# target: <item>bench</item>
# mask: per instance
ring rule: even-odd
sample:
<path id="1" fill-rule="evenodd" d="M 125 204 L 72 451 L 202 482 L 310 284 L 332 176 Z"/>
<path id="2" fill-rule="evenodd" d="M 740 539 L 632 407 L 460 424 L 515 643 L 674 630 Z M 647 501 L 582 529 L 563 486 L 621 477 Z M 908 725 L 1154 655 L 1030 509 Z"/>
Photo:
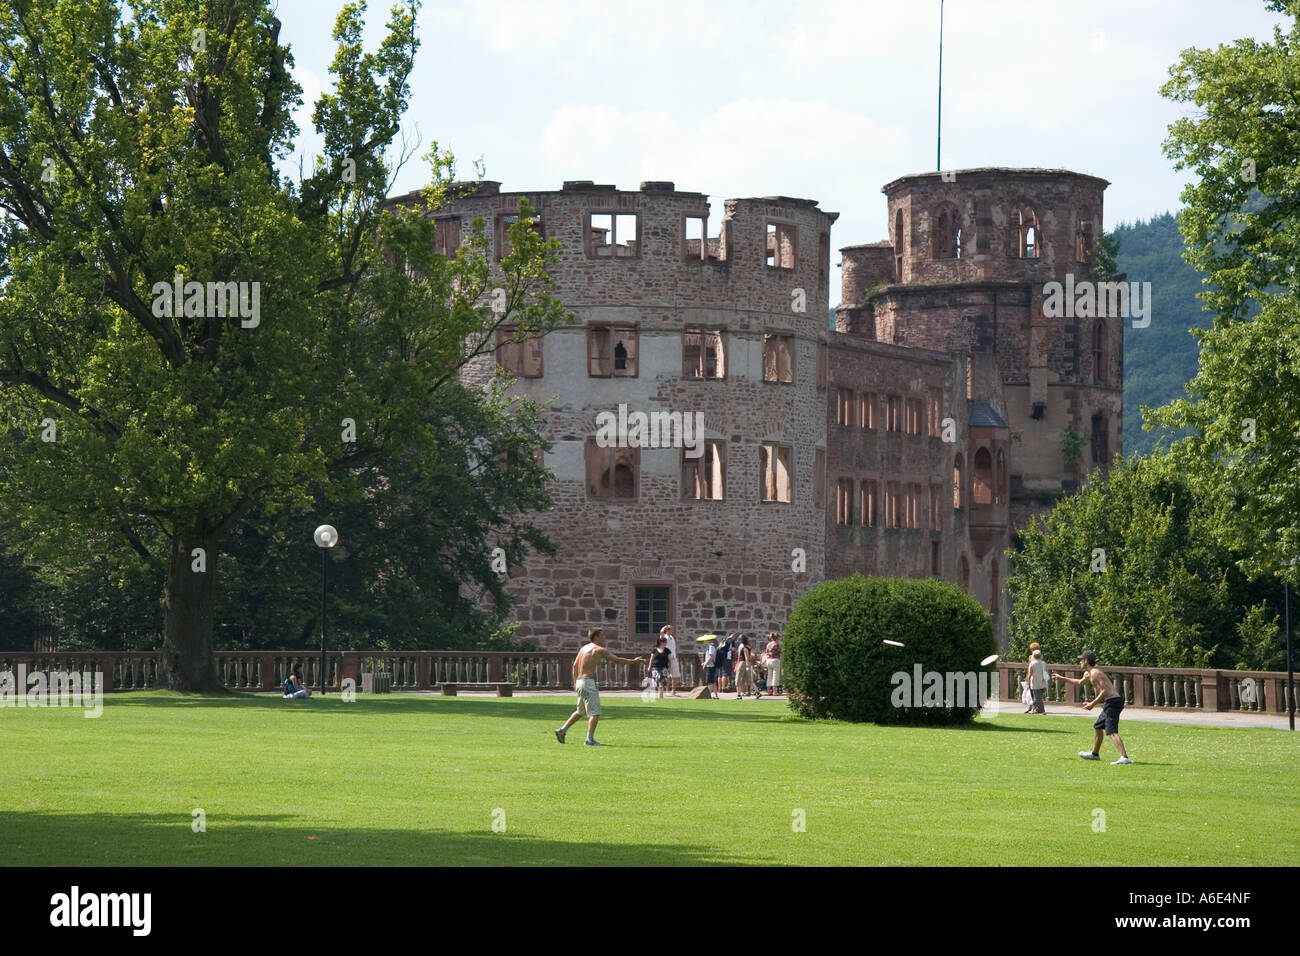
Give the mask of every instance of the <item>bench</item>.
<path id="1" fill-rule="evenodd" d="M 456 696 L 459 690 L 484 692 L 495 691 L 497 697 L 512 697 L 515 685 L 511 683 L 452 683 L 444 682 L 439 685 L 443 696 Z"/>

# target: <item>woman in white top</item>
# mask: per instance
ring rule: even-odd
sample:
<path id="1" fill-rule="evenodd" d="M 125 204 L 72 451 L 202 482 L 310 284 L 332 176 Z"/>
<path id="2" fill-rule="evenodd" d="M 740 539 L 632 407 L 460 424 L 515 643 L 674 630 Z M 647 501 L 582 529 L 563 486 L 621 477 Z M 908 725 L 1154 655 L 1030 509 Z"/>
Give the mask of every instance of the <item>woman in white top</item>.
<path id="1" fill-rule="evenodd" d="M 1033 713 L 1045 714 L 1044 697 L 1044 692 L 1049 683 L 1049 673 L 1040 649 L 1035 649 L 1030 660 L 1028 677 L 1032 702 L 1031 709 Z"/>
<path id="2" fill-rule="evenodd" d="M 661 636 L 666 638 L 668 649 L 671 653 L 669 677 L 670 681 L 670 688 L 672 696 L 677 696 L 678 683 L 681 677 L 681 673 L 676 644 L 672 625 L 665 625 L 661 630 Z"/>

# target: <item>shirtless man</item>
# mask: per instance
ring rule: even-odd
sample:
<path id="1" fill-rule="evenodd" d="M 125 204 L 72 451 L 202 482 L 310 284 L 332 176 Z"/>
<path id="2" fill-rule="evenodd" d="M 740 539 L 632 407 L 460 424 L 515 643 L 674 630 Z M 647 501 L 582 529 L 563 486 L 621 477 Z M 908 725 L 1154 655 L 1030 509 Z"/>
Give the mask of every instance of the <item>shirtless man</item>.
<path id="1" fill-rule="evenodd" d="M 1104 701 L 1102 714 L 1094 724 L 1095 731 L 1094 746 L 1092 750 L 1079 752 L 1079 757 L 1097 761 L 1104 734 L 1109 735 L 1121 757 L 1112 763 L 1121 765 L 1134 763 L 1127 754 L 1118 730 L 1119 715 L 1125 705 L 1123 699 L 1105 673 L 1096 666 L 1096 654 L 1086 650 L 1079 658 L 1081 664 L 1085 665 L 1085 677 L 1076 679 L 1053 673 L 1052 677 L 1064 680 L 1077 686 L 1087 680 L 1098 690 L 1098 697 L 1084 704 L 1084 709 L 1091 709 L 1098 703 Z"/>
<path id="2" fill-rule="evenodd" d="M 600 700 L 595 677 L 597 666 L 602 658 L 614 663 L 631 664 L 644 662 L 644 658 L 625 659 L 618 657 L 604 647 L 604 638 L 601 629 L 595 627 L 589 631 L 589 642 L 580 649 L 573 664 L 573 677 L 578 697 L 577 708 L 560 729 L 554 731 L 557 740 L 563 745 L 567 729 L 584 715 L 588 717 L 588 733 L 584 744 L 591 746 L 601 745 L 594 738 L 594 731 L 601 713 Z"/>

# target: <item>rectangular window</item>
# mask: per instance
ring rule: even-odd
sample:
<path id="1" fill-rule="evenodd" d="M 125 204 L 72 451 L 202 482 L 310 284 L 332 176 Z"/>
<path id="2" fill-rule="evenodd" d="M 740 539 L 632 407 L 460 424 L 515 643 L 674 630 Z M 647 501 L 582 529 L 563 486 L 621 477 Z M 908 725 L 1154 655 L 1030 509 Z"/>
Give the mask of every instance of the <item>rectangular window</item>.
<path id="1" fill-rule="evenodd" d="M 907 500 L 908 501 L 907 528 L 917 529 L 921 527 L 919 518 L 921 501 L 923 492 L 921 484 L 909 484 Z"/>
<path id="2" fill-rule="evenodd" d="M 1092 459 L 1095 464 L 1109 464 L 1108 445 L 1108 427 L 1105 416 L 1100 413 L 1091 417 L 1091 437 Z"/>
<path id="3" fill-rule="evenodd" d="M 855 394 L 851 389 L 838 388 L 837 393 L 837 401 L 836 405 L 837 415 L 837 424 L 843 426 L 852 426 L 854 423 L 856 407 Z"/>
<path id="4" fill-rule="evenodd" d="M 543 355 L 542 340 L 539 338 L 523 342 L 514 342 L 515 327 L 506 327 L 497 330 L 495 354 L 497 365 L 519 378 L 537 378 L 543 376 L 542 353 Z"/>
<path id="5" fill-rule="evenodd" d="M 928 436 L 937 438 L 942 437 L 942 391 L 937 389 L 930 389 L 929 393 Z"/>
<path id="6" fill-rule="evenodd" d="M 703 446 L 703 453 L 696 457 L 689 456 L 684 448 L 682 454 L 682 489 L 684 498 L 696 500 L 724 500 L 724 443 L 720 441 L 704 441 Z"/>
<path id="7" fill-rule="evenodd" d="M 771 268 L 794 269 L 796 264 L 795 251 L 796 226 L 768 221 L 766 228 L 766 264 Z"/>
<path id="8" fill-rule="evenodd" d="M 687 328 L 683 334 L 683 364 L 682 377 L 689 379 L 725 379 L 725 363 L 722 332 Z"/>
<path id="9" fill-rule="evenodd" d="M 931 575 L 936 578 L 942 578 L 941 542 L 935 541 L 931 541 Z"/>
<path id="10" fill-rule="evenodd" d="M 830 238 L 828 232 L 822 232 L 819 236 L 819 269 L 820 277 L 824 279 L 829 276 L 830 260 Z"/>
<path id="11" fill-rule="evenodd" d="M 816 448 L 814 455 L 814 476 L 813 501 L 814 507 L 823 507 L 824 501 L 825 461 L 825 450 Z"/>
<path id="12" fill-rule="evenodd" d="M 667 585 L 641 585 L 633 584 L 633 597 L 634 634 L 638 636 L 657 636 L 663 627 L 671 623 L 670 614 L 670 595 L 671 587 Z"/>
<path id="13" fill-rule="evenodd" d="M 860 508 L 861 522 L 864 527 L 876 527 L 878 522 L 877 511 L 878 485 L 876 480 L 863 480 L 861 484 L 861 503 Z"/>
<path id="14" fill-rule="evenodd" d="M 611 212 L 588 212 L 587 244 L 589 257 L 611 257 L 616 258 L 635 257 L 639 255 L 639 213 Z"/>
<path id="15" fill-rule="evenodd" d="M 494 243 L 497 260 L 509 255 L 513 248 L 509 235 L 509 227 L 519 221 L 520 217 L 516 214 L 501 214 L 496 217 Z M 542 238 L 544 238 L 544 229 L 539 216 L 533 216 L 528 221 L 529 227 Z"/>
<path id="16" fill-rule="evenodd" d="M 887 430 L 893 432 L 901 432 L 903 427 L 902 416 L 902 400 L 900 396 L 894 395 L 889 395 L 887 401 Z"/>
<path id="17" fill-rule="evenodd" d="M 782 502 L 789 503 L 792 499 L 791 450 L 788 446 L 781 446 L 773 444 L 762 444 L 760 448 L 760 461 L 762 477 L 762 500 L 766 502 Z"/>
<path id="18" fill-rule="evenodd" d="M 905 405 L 906 417 L 906 433 L 912 435 L 920 435 L 922 431 L 923 404 L 920 398 L 908 398 Z"/>
<path id="19" fill-rule="evenodd" d="M 435 231 L 436 252 L 448 258 L 455 258 L 461 242 L 460 235 L 461 222 L 459 218 L 434 219 Z"/>
<path id="20" fill-rule="evenodd" d="M 588 497 L 595 500 L 634 499 L 638 497 L 639 456 L 640 447 L 601 447 L 595 438 L 589 438 L 586 447 L 586 461 Z"/>
<path id="21" fill-rule="evenodd" d="M 872 391 L 862 394 L 860 418 L 863 428 L 874 429 L 878 427 L 879 409 L 879 402 L 878 395 Z"/>
<path id="22" fill-rule="evenodd" d="M 637 377 L 637 349 L 638 333 L 635 327 L 597 325 L 587 327 L 588 371 L 590 377 Z"/>
<path id="23" fill-rule="evenodd" d="M 763 357 L 763 381 L 770 382 L 793 383 L 793 375 L 794 338 L 790 335 L 766 334 L 764 338 Z"/>
<path id="24" fill-rule="evenodd" d="M 885 488 L 885 527 L 890 528 L 896 528 L 900 526 L 900 506 L 899 485 L 895 482 L 887 482 Z"/>
<path id="25" fill-rule="evenodd" d="M 702 216 L 685 216 L 684 221 L 683 246 L 685 259 L 705 261 L 709 259 L 708 241 L 706 233 L 706 218 Z"/>
<path id="26" fill-rule="evenodd" d="M 941 503 L 943 498 L 943 489 L 942 485 L 930 484 L 929 513 L 929 526 L 931 531 L 942 531 Z"/>
<path id="27" fill-rule="evenodd" d="M 853 524 L 853 480 L 848 478 L 837 479 L 836 500 L 836 517 L 837 525 L 846 526 Z"/>

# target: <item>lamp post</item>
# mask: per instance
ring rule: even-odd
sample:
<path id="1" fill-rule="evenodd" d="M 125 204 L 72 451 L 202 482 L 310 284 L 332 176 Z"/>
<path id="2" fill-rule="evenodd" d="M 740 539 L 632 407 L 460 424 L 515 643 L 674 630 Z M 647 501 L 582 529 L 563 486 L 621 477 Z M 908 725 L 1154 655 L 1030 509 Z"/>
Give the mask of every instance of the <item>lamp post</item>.
<path id="1" fill-rule="evenodd" d="M 339 537 L 335 527 L 324 523 L 314 531 L 314 541 L 320 549 L 322 561 L 321 622 L 320 693 L 324 695 L 326 684 L 326 610 L 327 552 L 338 543 Z"/>
<path id="2" fill-rule="evenodd" d="M 1294 680 L 1291 623 L 1289 604 L 1289 580 L 1284 577 L 1284 597 L 1286 644 L 1287 684 L 1289 727 L 1291 731 L 1295 731 L 1295 712 L 1296 706 Z M 1294 567 L 1297 561 L 1296 557 L 1282 563 L 1286 567 Z"/>

